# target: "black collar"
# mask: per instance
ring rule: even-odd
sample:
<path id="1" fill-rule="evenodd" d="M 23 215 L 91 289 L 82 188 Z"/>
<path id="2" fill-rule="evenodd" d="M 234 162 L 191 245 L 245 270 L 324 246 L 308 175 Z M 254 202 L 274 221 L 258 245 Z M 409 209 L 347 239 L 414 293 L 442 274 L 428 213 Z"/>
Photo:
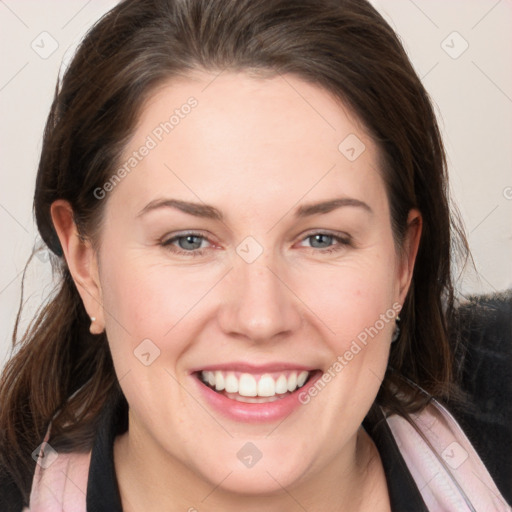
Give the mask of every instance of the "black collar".
<path id="1" fill-rule="evenodd" d="M 86 500 L 87 512 L 122 512 L 121 500 L 115 472 L 113 452 L 114 440 L 116 436 L 126 432 L 128 424 L 128 406 L 126 400 L 119 392 L 117 396 L 108 402 L 102 412 L 93 445 L 89 470 Z"/>
<path id="2" fill-rule="evenodd" d="M 114 468 L 113 451 L 114 440 L 116 436 L 126 432 L 128 421 L 128 407 L 125 398 L 121 396 L 108 403 L 104 409 L 100 419 L 92 451 L 87 490 L 87 512 L 122 512 L 121 501 Z M 380 407 L 374 404 L 363 422 L 363 426 L 374 442 L 381 456 L 387 482 L 392 512 L 429 512 L 400 452 Z"/>
<path id="3" fill-rule="evenodd" d="M 363 422 L 363 426 L 374 442 L 380 454 L 385 473 L 392 512 L 428 512 L 428 509 L 408 468 L 402 456 L 383 413 L 382 409 L 378 405 L 374 404 Z"/>

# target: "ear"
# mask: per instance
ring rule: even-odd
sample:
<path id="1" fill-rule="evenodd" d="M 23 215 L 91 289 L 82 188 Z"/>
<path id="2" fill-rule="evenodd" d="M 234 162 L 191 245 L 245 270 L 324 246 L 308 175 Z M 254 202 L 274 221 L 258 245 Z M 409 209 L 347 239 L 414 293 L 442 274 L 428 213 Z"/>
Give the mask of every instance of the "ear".
<path id="1" fill-rule="evenodd" d="M 417 254 L 420 242 L 422 230 L 422 217 L 420 212 L 416 209 L 411 209 L 408 216 L 406 231 L 403 242 L 400 256 L 399 271 L 399 303 L 403 304 L 410 286 L 413 274 Z"/>
<path id="2" fill-rule="evenodd" d="M 97 255 L 90 242 L 82 239 L 79 234 L 75 222 L 71 205 L 66 200 L 58 200 L 51 204 L 51 214 L 54 226 L 61 244 L 67 265 L 80 295 L 85 308 L 91 320 L 90 332 L 94 334 L 100 334 L 104 329 L 104 319 L 102 295 L 99 277 Z"/>

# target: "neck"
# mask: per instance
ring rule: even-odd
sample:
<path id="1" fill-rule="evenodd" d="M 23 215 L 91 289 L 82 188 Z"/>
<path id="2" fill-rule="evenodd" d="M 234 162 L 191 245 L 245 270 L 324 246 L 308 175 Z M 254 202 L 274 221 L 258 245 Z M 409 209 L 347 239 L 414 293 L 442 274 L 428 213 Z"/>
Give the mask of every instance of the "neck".
<path id="1" fill-rule="evenodd" d="M 252 512 L 264 510 L 268 512 L 345 512 L 386 512 L 390 510 L 385 478 L 379 454 L 372 440 L 362 426 L 343 452 L 333 456 L 332 460 L 317 473 L 306 475 L 300 481 L 286 488 L 279 486 L 279 491 L 259 496 L 231 492 L 223 488 L 223 483 L 229 476 L 216 475 L 218 480 L 207 481 L 175 458 L 164 452 L 163 448 L 151 442 L 133 428 L 115 440 L 114 449 L 114 462 L 124 512 L 180 510 L 191 512 L 233 512 L 241 510 Z"/>

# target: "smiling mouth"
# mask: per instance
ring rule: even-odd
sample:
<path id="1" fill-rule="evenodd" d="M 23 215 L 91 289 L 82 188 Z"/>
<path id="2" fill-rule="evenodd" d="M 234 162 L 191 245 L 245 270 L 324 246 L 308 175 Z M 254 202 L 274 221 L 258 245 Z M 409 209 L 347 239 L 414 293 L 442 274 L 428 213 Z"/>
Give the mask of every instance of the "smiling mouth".
<path id="1" fill-rule="evenodd" d="M 236 401 L 247 403 L 270 403 L 285 398 L 304 386 L 317 371 L 310 371 L 296 370 L 266 373 L 259 375 L 241 372 L 216 370 L 217 371 L 203 371 L 197 372 L 197 376 L 201 382 L 216 392 Z"/>

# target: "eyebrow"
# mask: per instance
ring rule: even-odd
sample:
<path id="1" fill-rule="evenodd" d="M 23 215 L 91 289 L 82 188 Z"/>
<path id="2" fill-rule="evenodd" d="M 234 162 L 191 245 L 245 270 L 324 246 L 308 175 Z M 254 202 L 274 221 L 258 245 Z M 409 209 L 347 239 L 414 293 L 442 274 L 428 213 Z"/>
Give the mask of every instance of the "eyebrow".
<path id="1" fill-rule="evenodd" d="M 299 217 L 303 217 L 321 214 L 325 214 L 341 207 L 359 207 L 370 213 L 374 213 L 368 204 L 358 199 L 345 197 L 346 198 L 338 198 L 317 203 L 302 205 L 295 211 L 295 216 Z"/>
<path id="2" fill-rule="evenodd" d="M 162 208 L 174 208 L 183 211 L 183 212 L 194 216 L 222 221 L 224 217 L 222 213 L 216 208 L 207 204 L 196 203 L 173 199 L 159 199 L 152 201 L 141 210 L 137 216 L 139 217 L 151 211 Z"/>
<path id="3" fill-rule="evenodd" d="M 137 216 L 139 217 L 151 211 L 163 208 L 174 208 L 197 217 L 205 218 L 222 221 L 224 220 L 224 216 L 222 212 L 216 208 L 210 205 L 173 199 L 159 199 L 152 201 L 141 210 Z M 321 202 L 302 205 L 295 210 L 295 216 L 301 218 L 321 214 L 325 214 L 341 207 L 359 207 L 372 214 L 372 210 L 368 204 L 358 199 L 345 197 L 346 198 L 338 198 Z"/>

